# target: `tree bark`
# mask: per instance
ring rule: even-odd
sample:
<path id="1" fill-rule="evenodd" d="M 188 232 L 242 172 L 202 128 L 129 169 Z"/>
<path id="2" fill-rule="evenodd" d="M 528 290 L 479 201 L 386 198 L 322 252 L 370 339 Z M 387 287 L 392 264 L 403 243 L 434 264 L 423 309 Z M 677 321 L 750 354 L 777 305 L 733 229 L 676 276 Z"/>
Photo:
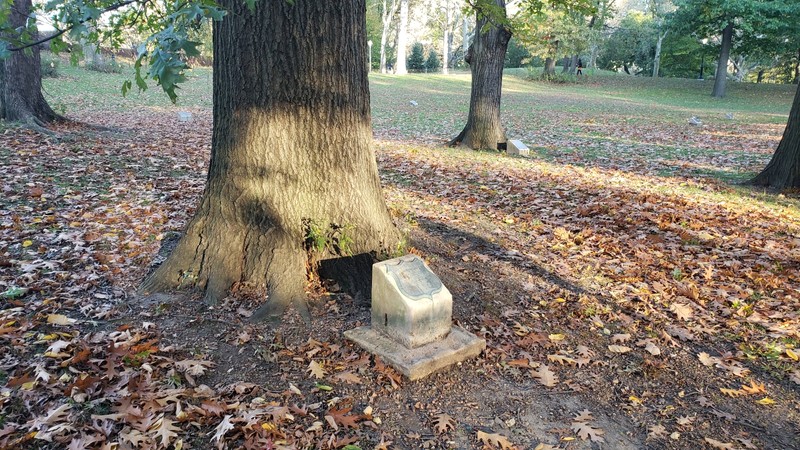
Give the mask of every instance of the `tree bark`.
<path id="1" fill-rule="evenodd" d="M 795 65 L 795 74 L 793 82 L 795 84 L 800 84 L 800 49 L 798 49 L 798 60 L 796 64 Z"/>
<path id="2" fill-rule="evenodd" d="M 167 260 L 141 285 L 144 294 L 175 288 L 193 287 L 205 292 L 206 302 L 213 303 L 224 297 L 231 286 L 241 283 L 268 291 L 268 301 L 254 317 L 278 315 L 291 303 L 305 312 L 304 294 L 310 250 L 303 243 L 313 235 L 325 235 L 326 250 L 321 258 L 387 251 L 400 241 L 382 196 L 372 141 L 366 58 L 365 2 L 356 0 L 316 2 L 310 0 L 257 2 L 253 12 L 241 0 L 226 0 L 219 3 L 230 12 L 223 21 L 214 23 L 213 118 L 212 153 L 205 190 L 199 206 L 183 237 Z"/>
<path id="3" fill-rule="evenodd" d="M 544 66 L 543 77 L 548 78 L 549 78 L 555 75 L 555 59 L 552 57 L 547 56 L 549 57 L 546 57 Z"/>
<path id="4" fill-rule="evenodd" d="M 653 68 L 652 77 L 657 78 L 659 77 L 660 67 L 660 61 L 662 49 L 662 43 L 668 32 L 669 31 L 664 31 L 663 33 L 659 32 L 655 51 Z"/>
<path id="5" fill-rule="evenodd" d="M 570 61 L 570 63 L 569 74 L 575 75 L 574 74 L 576 73 L 577 65 L 579 58 L 580 57 L 576 54 L 577 55 L 573 55 Z"/>
<path id="6" fill-rule="evenodd" d="M 25 122 L 34 125 L 42 126 L 62 118 L 52 110 L 42 94 L 40 51 L 37 45 L 25 50 L 15 51 L 4 61 L 0 61 L 3 68 L 2 84 L 0 84 L 0 94 L 3 98 L 1 103 L 0 117 L 8 121 Z M 14 0 L 14 4 L 8 19 L 10 28 L 15 29 L 27 28 L 32 6 L 31 0 Z M 38 39 L 38 34 L 34 31 L 31 37 L 34 41 Z"/>
<path id="7" fill-rule="evenodd" d="M 760 68 L 757 77 L 757 83 L 762 83 L 764 74 L 766 69 Z"/>
<path id="8" fill-rule="evenodd" d="M 562 74 L 565 74 L 569 72 L 570 61 L 570 57 L 569 56 L 565 56 L 562 61 Z"/>
<path id="9" fill-rule="evenodd" d="M 443 35 L 442 67 L 442 74 L 448 74 L 449 54 L 450 48 L 449 50 L 450 35 L 449 31 L 450 23 L 450 5 L 449 0 L 445 0 L 445 15 Z"/>
<path id="10" fill-rule="evenodd" d="M 798 87 L 783 136 L 771 160 L 761 173 L 748 182 L 753 185 L 770 187 L 776 189 L 800 188 L 800 85 Z"/>
<path id="11" fill-rule="evenodd" d="M 505 133 L 500 120 L 500 113 L 503 67 L 506 52 L 512 32 L 504 27 L 490 22 L 487 16 L 477 17 L 473 45 L 467 53 L 472 75 L 470 105 L 467 122 L 464 128 L 448 145 L 453 146 L 459 145 L 474 149 L 498 149 L 499 145 L 506 142 Z M 495 0 L 495 3 L 505 11 L 505 0 Z"/>
<path id="12" fill-rule="evenodd" d="M 385 74 L 387 72 L 386 47 L 392 19 L 397 11 L 397 0 L 391 0 L 391 6 L 387 8 L 387 1 L 383 0 L 382 5 L 382 25 L 383 25 L 381 37 L 380 52 L 380 71 Z"/>
<path id="13" fill-rule="evenodd" d="M 409 0 L 400 0 L 400 13 L 398 29 L 397 46 L 397 52 L 396 50 L 397 60 L 395 66 L 395 73 L 398 74 L 403 75 L 407 74 L 407 52 L 408 42 L 407 34 L 408 22 Z"/>
<path id="14" fill-rule="evenodd" d="M 729 22 L 723 30 L 722 40 L 719 60 L 715 77 L 715 81 L 712 93 L 712 96 L 718 98 L 725 97 L 727 76 L 727 69 L 732 43 L 733 28 L 734 26 L 733 22 Z"/>

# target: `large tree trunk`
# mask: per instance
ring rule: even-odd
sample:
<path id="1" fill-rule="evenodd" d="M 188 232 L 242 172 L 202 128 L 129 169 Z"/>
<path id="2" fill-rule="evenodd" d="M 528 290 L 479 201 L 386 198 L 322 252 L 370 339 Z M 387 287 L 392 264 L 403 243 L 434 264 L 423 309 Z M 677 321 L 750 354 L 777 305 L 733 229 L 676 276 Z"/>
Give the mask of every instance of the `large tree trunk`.
<path id="1" fill-rule="evenodd" d="M 302 312 L 309 254 L 304 242 L 312 235 L 326 235 L 326 256 L 382 252 L 400 242 L 382 196 L 375 157 L 371 147 L 371 124 L 366 59 L 365 3 L 360 0 L 315 1 L 258 1 L 252 13 L 241 0 L 227 0 L 220 2 L 230 12 L 223 21 L 214 23 L 213 118 L 212 152 L 206 188 L 194 218 L 189 222 L 185 234 L 168 259 L 145 281 L 140 291 L 146 293 L 179 287 L 194 287 L 205 291 L 207 301 L 212 303 L 224 297 L 231 286 L 238 283 L 268 289 L 268 302 L 255 316 L 275 315 L 293 302 Z"/>
<path id="2" fill-rule="evenodd" d="M 492 24 L 485 28 L 489 20 L 486 16 L 482 17 L 478 16 L 472 45 L 468 53 L 467 61 L 470 66 L 472 75 L 470 105 L 467 122 L 463 130 L 448 144 L 452 146 L 460 145 L 474 149 L 497 149 L 506 142 L 505 133 L 500 120 L 500 113 L 503 67 L 506 52 L 512 33 L 504 27 Z M 495 0 L 496 5 L 505 10 L 505 0 Z"/>
<path id="3" fill-rule="evenodd" d="M 777 189 L 796 188 L 800 187 L 800 86 L 798 86 L 787 124 L 782 138 L 771 160 L 761 173 L 748 182 L 758 186 L 766 186 Z"/>
<path id="4" fill-rule="evenodd" d="M 721 98 L 725 96 L 727 76 L 727 68 L 732 44 L 733 22 L 729 22 L 727 26 L 724 28 L 723 33 L 720 54 L 715 77 L 715 81 L 712 93 L 713 97 Z"/>
<path id="5" fill-rule="evenodd" d="M 396 52 L 397 58 L 395 69 L 396 74 L 404 75 L 407 74 L 407 53 L 408 41 L 407 34 L 408 22 L 409 0 L 400 0 L 400 13 L 398 29 L 397 46 Z"/>
<path id="6" fill-rule="evenodd" d="M 570 63 L 569 74 L 575 75 L 576 71 L 579 58 L 579 55 L 575 54 L 577 55 L 573 55 L 570 61 Z"/>
<path id="7" fill-rule="evenodd" d="M 571 58 L 569 56 L 565 56 L 562 61 L 562 74 L 565 74 L 569 72 Z"/>
<path id="8" fill-rule="evenodd" d="M 0 118 L 10 121 L 26 122 L 32 124 L 43 126 L 47 123 L 62 119 L 50 107 L 42 93 L 40 51 L 37 45 L 24 50 L 13 51 L 10 57 L 0 63 L 3 67 L 3 75 L 0 79 L 0 94 L 3 98 L 1 103 Z M 31 0 L 15 0 L 9 16 L 9 27 L 13 29 L 26 28 L 31 14 Z M 34 31 L 31 37 L 35 42 L 38 34 Z"/>

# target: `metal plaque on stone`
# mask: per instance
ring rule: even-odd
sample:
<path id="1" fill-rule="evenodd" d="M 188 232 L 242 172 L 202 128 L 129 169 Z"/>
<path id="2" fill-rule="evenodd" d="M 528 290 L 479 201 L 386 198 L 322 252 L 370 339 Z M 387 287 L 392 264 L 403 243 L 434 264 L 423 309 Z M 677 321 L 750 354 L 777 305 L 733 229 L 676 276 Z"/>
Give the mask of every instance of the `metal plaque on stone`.
<path id="1" fill-rule="evenodd" d="M 408 298 L 416 301 L 424 299 L 432 299 L 434 295 L 440 292 L 443 288 L 443 284 L 437 276 L 425 266 L 424 262 L 421 259 L 415 258 L 413 259 L 402 259 L 395 265 L 386 265 L 386 271 L 394 279 L 400 292 Z"/>

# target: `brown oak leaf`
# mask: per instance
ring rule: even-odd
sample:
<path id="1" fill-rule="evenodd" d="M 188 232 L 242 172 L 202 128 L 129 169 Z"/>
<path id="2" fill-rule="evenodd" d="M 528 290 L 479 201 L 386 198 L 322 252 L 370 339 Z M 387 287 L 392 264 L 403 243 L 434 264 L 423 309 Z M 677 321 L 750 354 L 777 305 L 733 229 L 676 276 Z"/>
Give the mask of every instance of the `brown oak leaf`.
<path id="1" fill-rule="evenodd" d="M 456 425 L 456 421 L 450 416 L 448 414 L 442 413 L 434 417 L 433 422 L 434 428 L 438 433 L 442 434 L 455 429 Z"/>
<path id="2" fill-rule="evenodd" d="M 478 440 L 484 444 L 494 448 L 499 448 L 503 450 L 514 450 L 515 448 L 513 444 L 509 441 L 507 437 L 497 433 L 488 433 L 480 431 L 477 431 L 477 436 Z"/>

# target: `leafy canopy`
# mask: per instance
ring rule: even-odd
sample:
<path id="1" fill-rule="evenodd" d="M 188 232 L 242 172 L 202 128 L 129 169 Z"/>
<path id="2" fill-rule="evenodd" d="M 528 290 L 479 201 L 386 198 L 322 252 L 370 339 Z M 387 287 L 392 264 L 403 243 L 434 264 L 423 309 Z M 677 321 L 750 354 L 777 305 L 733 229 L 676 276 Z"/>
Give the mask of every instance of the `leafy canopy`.
<path id="1" fill-rule="evenodd" d="M 7 57 L 12 51 L 23 51 L 33 46 L 49 41 L 51 49 L 55 52 L 71 50 L 73 62 L 77 61 L 83 43 L 102 45 L 119 48 L 126 43 L 126 31 L 145 37 L 137 44 L 134 80 L 141 91 L 147 88 L 146 78 L 154 79 L 174 103 L 177 98 L 176 90 L 181 82 L 185 81 L 185 72 L 188 67 L 187 58 L 198 56 L 201 43 L 190 39 L 190 31 L 198 29 L 204 20 L 222 20 L 226 12 L 212 0 L 169 1 L 145 0 L 71 0 L 67 1 L 51 0 L 35 6 L 36 10 L 31 15 L 25 28 L 12 29 L 8 24 L 8 16 L 14 0 L 0 0 L 0 58 Z M 56 29 L 55 33 L 36 40 L 36 16 L 45 16 Z M 129 79 L 122 85 L 122 91 L 125 95 L 133 85 Z M 243 0 L 252 8 L 256 0 Z"/>

